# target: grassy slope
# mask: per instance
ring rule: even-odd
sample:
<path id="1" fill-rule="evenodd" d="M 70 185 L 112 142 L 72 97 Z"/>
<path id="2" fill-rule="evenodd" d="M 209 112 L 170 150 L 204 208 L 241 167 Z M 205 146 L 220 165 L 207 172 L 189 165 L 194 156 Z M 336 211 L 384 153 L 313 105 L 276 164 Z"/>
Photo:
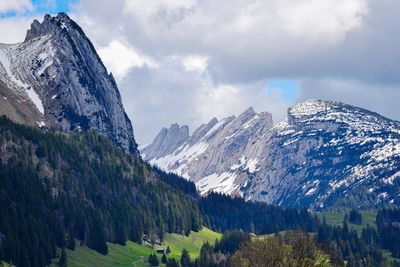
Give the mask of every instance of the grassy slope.
<path id="1" fill-rule="evenodd" d="M 0 267 L 12 267 L 15 265 L 10 265 L 9 263 L 2 261 L 0 261 Z"/>
<path id="2" fill-rule="evenodd" d="M 361 212 L 362 216 L 362 223 L 361 225 L 349 224 L 351 223 L 348 224 L 350 229 L 353 229 L 357 231 L 358 235 L 361 235 L 362 228 L 367 226 L 368 225 L 376 228 L 376 220 L 377 212 L 372 211 L 363 211 Z M 320 212 L 322 213 L 317 213 L 317 214 L 321 221 L 324 215 L 326 220 L 327 224 L 336 225 L 342 225 L 345 214 L 345 212 Z M 389 261 L 398 260 L 400 260 L 392 257 L 390 252 L 383 249 L 384 255 Z"/>
<path id="3" fill-rule="evenodd" d="M 68 260 L 68 266 L 75 267 L 91 266 L 95 267 L 122 266 L 138 267 L 149 266 L 144 262 L 150 254 L 155 253 L 155 249 L 148 248 L 145 244 L 141 245 L 131 242 L 127 242 L 127 246 L 123 246 L 115 244 L 108 244 L 108 255 L 104 256 L 91 249 L 80 247 L 76 247 L 75 251 L 71 251 L 67 250 Z M 200 249 L 204 242 L 214 243 L 216 239 L 220 239 L 221 235 L 206 228 L 204 228 L 198 232 L 192 232 L 189 237 L 177 235 L 178 234 L 166 234 L 164 248 L 170 245 L 171 252 L 170 257 L 179 258 L 183 248 L 187 249 L 192 257 L 197 257 L 199 253 Z M 57 266 L 58 259 L 55 259 L 53 266 Z M 162 255 L 158 254 L 160 260 L 161 256 Z"/>
<path id="4" fill-rule="evenodd" d="M 208 241 L 209 243 L 213 244 L 216 239 L 221 239 L 222 235 L 204 227 L 200 232 L 196 233 L 197 232 L 192 232 L 190 236 L 188 237 L 176 234 L 168 234 L 165 239 L 165 245 L 162 247 L 167 248 L 165 247 L 169 246 L 171 250 L 171 256 L 176 258 L 180 257 L 182 249 L 185 249 L 189 251 L 191 257 L 195 258 L 199 256 L 200 249 L 203 244 Z"/>
<path id="5" fill-rule="evenodd" d="M 352 224 L 348 224 L 349 228 L 352 229 L 356 230 L 360 236 L 361 232 L 362 228 L 367 226 L 368 224 L 372 227 L 376 227 L 376 223 L 375 223 L 377 212 L 371 212 L 363 211 L 361 212 L 362 216 L 362 224 L 360 225 Z M 329 224 L 334 225 L 342 225 L 344 220 L 345 212 L 322 212 L 317 214 L 321 221 L 325 215 L 326 222 Z"/>

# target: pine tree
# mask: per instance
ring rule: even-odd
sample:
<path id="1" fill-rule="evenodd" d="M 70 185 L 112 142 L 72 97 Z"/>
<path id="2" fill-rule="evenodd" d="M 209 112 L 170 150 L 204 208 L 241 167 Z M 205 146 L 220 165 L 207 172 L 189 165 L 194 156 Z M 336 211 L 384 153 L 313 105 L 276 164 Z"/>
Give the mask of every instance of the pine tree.
<path id="1" fill-rule="evenodd" d="M 168 263 L 167 262 L 167 258 L 165 253 L 163 253 L 163 255 L 161 259 L 161 262 L 164 264 Z"/>
<path id="2" fill-rule="evenodd" d="M 213 266 L 214 262 L 213 257 L 213 249 L 211 245 L 207 242 L 202 246 L 200 253 L 200 254 L 197 260 L 197 266 L 202 267 L 206 267 Z"/>
<path id="3" fill-rule="evenodd" d="M 179 261 L 178 263 L 174 258 L 173 260 L 173 258 L 169 258 L 166 264 L 166 267 L 180 267 Z"/>
<path id="4" fill-rule="evenodd" d="M 152 266 L 157 266 L 159 265 L 159 261 L 156 255 L 155 254 L 151 254 L 148 259 L 149 264 Z"/>
<path id="5" fill-rule="evenodd" d="M 348 218 L 348 214 L 346 213 L 343 220 L 343 224 L 348 223 L 349 219 Z"/>
<path id="6" fill-rule="evenodd" d="M 61 252 L 61 256 L 59 262 L 59 266 L 62 267 L 67 267 L 67 256 L 66 252 L 65 247 L 63 247 Z"/>
<path id="7" fill-rule="evenodd" d="M 183 249 L 182 252 L 181 256 L 180 261 L 182 267 L 191 267 L 192 265 L 191 259 L 189 253 L 186 249 Z"/>
<path id="8" fill-rule="evenodd" d="M 67 245 L 68 249 L 73 250 L 75 249 L 75 232 L 72 226 L 69 227 L 68 241 Z"/>

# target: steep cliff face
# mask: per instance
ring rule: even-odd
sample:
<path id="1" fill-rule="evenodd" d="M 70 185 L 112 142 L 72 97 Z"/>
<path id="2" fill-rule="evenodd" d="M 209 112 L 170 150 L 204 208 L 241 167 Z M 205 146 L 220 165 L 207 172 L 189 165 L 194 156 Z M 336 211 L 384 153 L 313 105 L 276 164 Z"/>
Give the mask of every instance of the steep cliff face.
<path id="1" fill-rule="evenodd" d="M 400 123 L 383 117 L 375 113 L 356 107 L 337 102 L 310 100 L 296 105 L 288 110 L 288 118 L 274 127 L 265 137 L 262 162 L 269 163 L 261 166 L 259 172 L 243 191 L 244 196 L 248 199 L 265 201 L 269 203 L 309 207 L 319 209 L 335 206 L 347 206 L 365 208 L 395 204 L 400 204 Z"/>
<path id="2" fill-rule="evenodd" d="M 117 86 L 112 74 L 108 73 L 92 44 L 79 26 L 63 12 L 54 17 L 46 15 L 42 23 L 35 20 L 28 31 L 24 42 L 12 45 L 0 45 L 1 80 L 25 101 L 35 104 L 42 116 L 40 125 L 67 131 L 84 131 L 92 129 L 114 141 L 118 146 L 129 152 L 137 153 L 137 146 L 135 142 L 131 123 L 125 112 Z"/>
<path id="3" fill-rule="evenodd" d="M 171 136 L 176 136 L 178 140 L 171 142 L 161 138 L 163 136 L 168 136 L 170 132 L 174 132 L 174 125 L 169 129 L 162 129 L 153 143 L 142 149 L 142 156 L 150 161 L 150 163 L 157 165 L 168 171 L 174 172 L 195 182 L 201 193 L 206 193 L 211 190 L 224 193 L 235 194 L 240 194 L 240 189 L 256 169 L 257 163 L 254 156 L 261 150 L 254 145 L 263 133 L 267 131 L 273 126 L 271 114 L 267 112 L 261 113 L 256 113 L 251 107 L 236 118 L 230 117 L 219 121 L 214 118 L 209 123 L 202 125 L 183 141 L 176 135 L 171 134 Z M 168 143 L 181 144 L 169 147 Z"/>
<path id="4" fill-rule="evenodd" d="M 144 148 L 145 157 L 152 163 L 185 176 L 196 182 L 197 187 L 203 194 L 211 190 L 242 196 L 248 200 L 256 200 L 274 204 L 321 209 L 337 206 L 367 208 L 379 206 L 400 204 L 400 123 L 363 109 L 337 102 L 313 100 L 309 100 L 289 108 L 287 119 L 272 127 L 272 122 L 268 117 L 253 115 L 248 111 L 239 117 L 248 118 L 240 122 L 230 119 L 224 127 L 217 127 L 211 140 L 204 139 L 191 145 L 190 155 L 196 155 L 189 160 L 183 160 L 181 156 L 184 146 L 167 155 L 149 158 Z"/>

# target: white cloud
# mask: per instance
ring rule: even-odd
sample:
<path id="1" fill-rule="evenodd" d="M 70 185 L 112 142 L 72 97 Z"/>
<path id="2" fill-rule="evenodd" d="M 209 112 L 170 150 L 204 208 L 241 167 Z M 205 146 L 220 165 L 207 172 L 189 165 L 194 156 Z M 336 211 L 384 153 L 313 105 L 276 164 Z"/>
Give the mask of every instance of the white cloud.
<path id="1" fill-rule="evenodd" d="M 159 68 L 149 68 L 145 61 L 134 56 L 131 60 L 111 58 L 106 64 L 113 70 L 120 68 L 120 86 L 127 110 L 133 121 L 139 141 L 151 138 L 162 127 L 174 122 L 186 123 L 192 127 L 204 122 L 214 116 L 222 117 L 238 113 L 252 105 L 258 110 L 267 110 L 273 113 L 276 121 L 284 117 L 288 103 L 282 96 L 282 89 L 276 89 L 269 92 L 264 87 L 270 79 L 288 79 L 303 81 L 302 97 L 325 96 L 315 90 L 305 94 L 305 84 L 312 86 L 328 80 L 340 80 L 349 84 L 356 80 L 360 88 L 371 83 L 380 84 L 390 83 L 392 88 L 400 88 L 400 54 L 396 52 L 400 43 L 400 37 L 396 34 L 400 19 L 396 11 L 400 9 L 400 2 L 396 0 L 375 1 L 371 0 L 232 0 L 228 1 L 218 0 L 148 0 L 145 4 L 137 0 L 114 0 L 112 6 L 108 0 L 81 0 L 75 10 L 75 17 L 99 47 L 108 47 L 113 40 L 122 40 L 126 49 L 135 51 L 139 58 L 146 56 L 158 64 Z M 370 106 L 367 102 L 372 100 L 359 101 L 354 97 L 332 88 L 344 84 L 336 83 L 329 87 L 331 91 L 344 96 L 341 101 Z M 376 105 L 375 111 L 384 111 L 383 107 Z M 369 90 L 376 92 L 378 85 Z M 372 93 L 365 96 L 373 98 Z"/>
<path id="2" fill-rule="evenodd" d="M 207 69 L 208 65 L 208 58 L 204 56 L 198 55 L 188 55 L 183 58 L 182 63 L 186 70 L 191 71 L 197 71 L 202 73 Z"/>
<path id="3" fill-rule="evenodd" d="M 265 37 L 274 37 L 280 39 L 286 35 L 290 38 L 298 38 L 299 41 L 323 43 L 335 43 L 343 39 L 347 33 L 361 26 L 363 17 L 368 13 L 368 8 L 365 0 L 349 0 L 345 1 L 329 0 L 318 0 L 296 1 L 291 0 L 267 1 L 256 0 L 247 2 L 240 1 L 242 7 L 231 15 L 227 24 L 224 29 L 234 35 L 238 33 L 249 36 L 254 33 L 263 33 Z M 274 42 L 277 40 L 268 40 Z M 227 9 L 235 9 L 231 7 Z"/>
<path id="4" fill-rule="evenodd" d="M 307 42 L 308 40 L 317 41 L 327 41 L 336 42 L 342 40 L 347 33 L 362 25 L 363 16 L 367 15 L 368 11 L 367 3 L 362 0 L 349 0 L 345 1 L 329 0 L 321 0 L 295 1 L 288 0 L 278 2 L 277 8 L 277 12 L 280 18 L 280 22 L 285 30 L 297 36 L 304 38 Z"/>
<path id="5" fill-rule="evenodd" d="M 11 18 L 0 19 L 0 43 L 9 43 L 7 44 L 21 42 L 24 40 L 26 33 L 27 29 L 29 28 L 33 18 L 27 17 L 9 17 Z"/>
<path id="6" fill-rule="evenodd" d="M 108 68 L 115 76 L 116 80 L 121 80 L 128 72 L 130 70 L 135 67 L 143 67 L 143 65 L 153 68 L 157 68 L 157 63 L 149 57 L 139 54 L 134 48 L 126 46 L 121 42 L 117 40 L 113 40 L 105 47 L 99 47 L 98 52 L 103 61 Z"/>
<path id="7" fill-rule="evenodd" d="M 343 1 L 329 0 L 150 0 L 145 2 L 137 0 L 80 0 L 71 15 L 82 27 L 90 39 L 95 43 L 101 57 L 108 68 L 116 76 L 126 109 L 134 124 L 135 131 L 139 142 L 149 141 L 161 127 L 176 122 L 188 124 L 193 128 L 215 116 L 220 118 L 241 112 L 249 106 L 253 106 L 257 111 L 267 110 L 273 113 L 275 122 L 284 117 L 288 103 L 282 95 L 282 89 L 276 88 L 269 91 L 265 88 L 269 80 L 283 79 L 294 80 L 301 82 L 301 99 L 312 97 L 335 99 L 365 107 L 392 117 L 397 117 L 395 109 L 383 103 L 393 103 L 400 91 L 400 55 L 399 51 L 400 39 L 398 33 L 400 0 L 349 0 Z M 4 39 L 23 40 L 28 24 L 19 35 L 10 30 L 13 24 L 0 19 L 0 36 Z"/>
<path id="8" fill-rule="evenodd" d="M 202 123 L 207 122 L 211 117 L 223 118 L 234 115 L 238 115 L 250 106 L 254 107 L 257 111 L 268 111 L 272 113 L 275 121 L 277 122 L 283 119 L 286 115 L 286 109 L 288 108 L 288 104 L 283 101 L 282 93 L 281 89 L 276 88 L 268 92 L 266 89 L 266 82 L 263 81 L 247 85 L 229 85 L 225 84 L 214 87 L 207 87 L 202 89 L 197 102 L 196 110 Z"/>
<path id="9" fill-rule="evenodd" d="M 22 12 L 27 11 L 31 11 L 33 8 L 32 2 L 29 0 L 1 0 L 0 3 L 0 13 L 13 12 L 21 13 Z"/>
<path id="10" fill-rule="evenodd" d="M 141 22 L 146 26 L 154 16 L 158 16 L 162 13 L 166 13 L 171 12 L 175 13 L 180 10 L 190 9 L 196 5 L 197 1 L 195 0 L 165 0 L 161 1 L 157 0 L 147 0 L 145 5 L 143 5 L 143 2 L 139 0 L 126 0 L 124 4 L 124 13 L 131 14 L 138 18 L 143 20 Z"/>

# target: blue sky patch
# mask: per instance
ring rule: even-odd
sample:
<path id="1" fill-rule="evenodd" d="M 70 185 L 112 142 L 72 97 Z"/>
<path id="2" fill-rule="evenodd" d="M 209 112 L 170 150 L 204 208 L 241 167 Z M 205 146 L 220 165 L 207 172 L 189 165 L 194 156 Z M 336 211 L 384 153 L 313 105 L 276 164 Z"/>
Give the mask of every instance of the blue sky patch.
<path id="1" fill-rule="evenodd" d="M 277 88 L 282 90 L 283 97 L 286 102 L 294 102 L 297 98 L 299 95 L 299 82 L 295 80 L 290 80 L 280 79 L 278 80 L 271 80 L 267 85 L 267 89 L 269 92 L 274 89 L 278 89 Z"/>
<path id="2" fill-rule="evenodd" d="M 70 6 L 77 3 L 79 1 L 77 0 L 32 0 L 33 9 L 31 10 L 25 10 L 21 12 L 13 11 L 6 12 L 4 13 L 0 13 L 0 19 L 3 18 L 13 17 L 19 15 L 28 16 L 32 16 L 40 14 L 46 14 L 44 13 L 54 14 L 60 12 L 69 12 L 70 10 Z"/>

